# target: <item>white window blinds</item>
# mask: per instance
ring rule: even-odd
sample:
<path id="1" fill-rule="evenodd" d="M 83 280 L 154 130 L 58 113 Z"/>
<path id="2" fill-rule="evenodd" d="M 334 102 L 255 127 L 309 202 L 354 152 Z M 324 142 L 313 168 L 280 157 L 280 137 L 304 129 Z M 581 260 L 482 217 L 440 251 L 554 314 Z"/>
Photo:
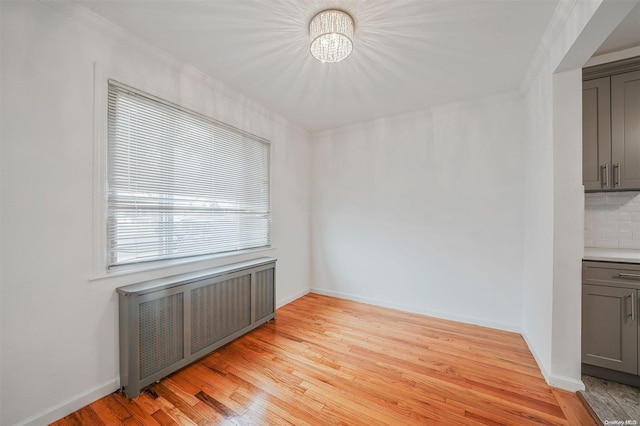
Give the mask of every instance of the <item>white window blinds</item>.
<path id="1" fill-rule="evenodd" d="M 114 83 L 109 81 L 108 112 L 107 250 L 109 267 L 135 263 L 200 256 L 268 246 L 270 241 L 269 143 L 203 116 Z"/>

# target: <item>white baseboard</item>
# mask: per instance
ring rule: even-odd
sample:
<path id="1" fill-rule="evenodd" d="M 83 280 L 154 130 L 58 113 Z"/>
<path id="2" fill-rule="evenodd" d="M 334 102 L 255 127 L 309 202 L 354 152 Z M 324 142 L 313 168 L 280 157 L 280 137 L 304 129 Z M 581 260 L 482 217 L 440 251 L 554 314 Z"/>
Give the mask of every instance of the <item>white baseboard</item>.
<path id="1" fill-rule="evenodd" d="M 477 318 L 454 314 L 411 306 L 401 304 L 391 303 L 376 299 L 363 297 L 341 292 L 312 287 L 310 291 L 318 294 L 340 298 L 369 304 L 433 317 L 476 325 L 510 332 L 521 333 L 521 329 L 514 325 Z"/>
<path id="2" fill-rule="evenodd" d="M 549 383 L 550 374 L 546 366 L 539 355 L 536 351 L 530 340 L 524 331 L 521 334 L 525 341 L 527 345 L 529 350 L 532 354 L 546 382 Z"/>
<path id="3" fill-rule="evenodd" d="M 279 308 L 285 305 L 290 303 L 295 300 L 309 293 L 312 289 L 308 288 L 300 291 L 292 295 L 287 297 L 284 299 L 278 300 L 276 304 L 276 308 Z"/>
<path id="4" fill-rule="evenodd" d="M 90 404 L 95 401 L 118 390 L 119 386 L 119 377 L 110 380 L 85 391 L 63 401 L 41 412 L 19 422 L 12 426 L 37 426 L 51 423 Z M 311 289 L 303 289 L 303 290 L 277 302 L 277 308 L 285 305 L 309 293 Z"/>
<path id="5" fill-rule="evenodd" d="M 85 391 L 63 401 L 41 412 L 19 422 L 12 426 L 38 426 L 51 423 L 64 417 L 88 405 L 97 400 L 118 390 L 119 386 L 119 376 Z"/>
<path id="6" fill-rule="evenodd" d="M 547 382 L 551 386 L 572 392 L 573 393 L 580 391 L 584 391 L 585 387 L 584 383 L 580 380 L 564 376 L 556 375 L 552 373 Z"/>
<path id="7" fill-rule="evenodd" d="M 579 379 L 572 378 L 555 374 L 550 372 L 539 356 L 525 333 L 521 333 L 541 372 L 547 384 L 554 387 L 572 392 L 583 391 L 585 387 L 584 383 Z"/>
<path id="8" fill-rule="evenodd" d="M 512 325 L 470 317 L 447 313 L 404 305 L 386 302 L 375 299 L 358 296 L 341 292 L 317 288 L 311 288 L 311 292 L 320 294 L 394 309 L 450 320 L 472 324 L 517 333 L 522 335 L 540 370 L 547 384 L 554 387 L 573 392 L 585 389 L 584 385 L 581 380 L 550 373 L 526 335 L 520 328 Z"/>
<path id="9" fill-rule="evenodd" d="M 302 290 L 288 297 L 277 302 L 277 307 L 283 306 L 311 292 L 344 299 L 430 316 L 438 318 L 456 321 L 518 333 L 522 335 L 540 370 L 547 383 L 552 386 L 573 392 L 585 389 L 582 381 L 558 375 L 549 374 L 526 335 L 517 327 L 512 325 L 470 317 L 452 314 L 382 301 L 341 292 L 317 288 Z M 119 376 L 65 400 L 41 412 L 12 425 L 15 426 L 35 426 L 51 423 L 90 404 L 95 401 L 119 389 Z"/>

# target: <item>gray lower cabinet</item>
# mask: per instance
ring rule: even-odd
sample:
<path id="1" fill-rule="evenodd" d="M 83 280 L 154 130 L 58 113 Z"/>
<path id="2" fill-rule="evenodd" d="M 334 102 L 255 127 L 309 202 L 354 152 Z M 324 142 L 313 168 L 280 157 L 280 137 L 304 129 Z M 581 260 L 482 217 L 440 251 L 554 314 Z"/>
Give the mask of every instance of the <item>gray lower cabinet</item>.
<path id="1" fill-rule="evenodd" d="M 631 315 L 632 302 L 637 299 L 637 291 L 624 288 L 590 285 L 583 285 L 582 304 L 583 314 L 582 362 L 593 365 L 633 374 L 638 373 L 638 329 Z"/>
<path id="2" fill-rule="evenodd" d="M 583 182 L 586 191 L 610 191 L 640 189 L 640 57 L 583 69 L 583 91 L 582 95 L 583 111 L 582 117 L 583 131 Z"/>
<path id="3" fill-rule="evenodd" d="M 583 261 L 582 307 L 582 356 L 583 372 L 589 374 L 637 385 L 640 381 L 640 327 L 638 302 L 640 297 L 640 265 L 605 262 Z"/>

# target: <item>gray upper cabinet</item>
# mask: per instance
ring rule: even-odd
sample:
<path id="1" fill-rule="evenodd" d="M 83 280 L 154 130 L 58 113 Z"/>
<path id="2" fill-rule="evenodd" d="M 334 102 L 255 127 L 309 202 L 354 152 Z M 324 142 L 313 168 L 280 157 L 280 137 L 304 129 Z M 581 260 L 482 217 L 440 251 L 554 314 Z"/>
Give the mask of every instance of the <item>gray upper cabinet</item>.
<path id="1" fill-rule="evenodd" d="M 635 189 L 640 188 L 640 71 L 611 76 L 611 119 L 612 167 L 614 183 L 614 188 L 625 189 Z"/>
<path id="2" fill-rule="evenodd" d="M 583 182 L 586 191 L 636 190 L 640 189 L 640 57 L 583 69 Z"/>
<path id="3" fill-rule="evenodd" d="M 610 189 L 611 145 L 610 104 L 610 78 L 606 77 L 583 82 L 583 89 L 583 170 L 583 182 L 586 190 L 595 190 Z"/>

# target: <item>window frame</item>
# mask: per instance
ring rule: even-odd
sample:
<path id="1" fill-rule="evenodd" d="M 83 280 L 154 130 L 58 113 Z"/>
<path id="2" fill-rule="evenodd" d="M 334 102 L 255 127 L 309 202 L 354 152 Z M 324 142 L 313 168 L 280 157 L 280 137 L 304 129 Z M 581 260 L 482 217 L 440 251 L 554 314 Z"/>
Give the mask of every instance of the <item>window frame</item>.
<path id="1" fill-rule="evenodd" d="M 110 78 L 98 63 L 94 63 L 94 162 L 93 241 L 93 271 L 90 282 L 118 276 L 169 268 L 182 272 L 186 272 L 217 264 L 216 260 L 240 255 L 273 250 L 273 217 L 272 166 L 273 146 L 270 141 L 203 114 L 197 111 L 173 102 L 168 95 L 166 99 L 149 94 L 150 89 L 140 83 L 140 90 L 128 84 L 122 83 L 122 79 Z M 269 216 L 267 245 L 259 247 L 185 257 L 126 264 L 109 267 L 109 256 L 107 231 L 108 197 L 108 167 L 107 163 L 108 137 L 108 92 L 110 83 L 112 83 L 154 100 L 167 104 L 178 109 L 198 116 L 217 125 L 237 132 L 268 145 L 267 172 L 269 197 L 268 198 L 268 212 Z"/>

